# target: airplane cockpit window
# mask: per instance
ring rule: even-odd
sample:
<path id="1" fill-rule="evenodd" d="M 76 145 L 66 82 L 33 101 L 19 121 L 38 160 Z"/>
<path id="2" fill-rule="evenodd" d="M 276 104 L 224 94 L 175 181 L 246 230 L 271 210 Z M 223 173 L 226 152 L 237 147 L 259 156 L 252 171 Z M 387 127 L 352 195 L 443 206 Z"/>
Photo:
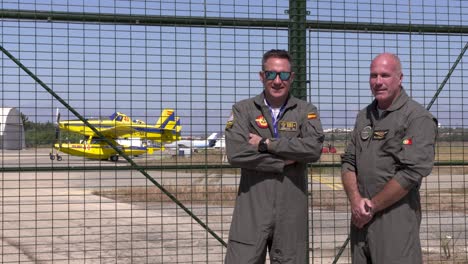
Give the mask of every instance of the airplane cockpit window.
<path id="1" fill-rule="evenodd" d="M 114 120 L 116 118 L 117 114 L 118 113 L 114 113 L 110 116 L 109 117 L 110 120 Z"/>
<path id="2" fill-rule="evenodd" d="M 145 122 L 141 120 L 136 119 L 132 121 L 135 123 L 138 124 L 145 124 Z"/>

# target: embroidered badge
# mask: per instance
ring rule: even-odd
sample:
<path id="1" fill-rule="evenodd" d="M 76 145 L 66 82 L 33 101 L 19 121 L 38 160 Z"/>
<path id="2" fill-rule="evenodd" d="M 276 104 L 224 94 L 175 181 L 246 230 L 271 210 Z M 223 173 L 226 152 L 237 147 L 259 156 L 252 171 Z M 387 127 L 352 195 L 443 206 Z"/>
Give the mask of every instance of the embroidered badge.
<path id="1" fill-rule="evenodd" d="M 386 136 L 388 132 L 388 130 L 378 130 L 374 131 L 373 135 L 373 139 L 377 140 L 381 140 L 385 139 Z"/>
<path id="2" fill-rule="evenodd" d="M 308 113 L 307 117 L 309 120 L 312 119 L 316 119 L 317 118 L 317 114 L 313 112 L 309 112 L 311 113 Z"/>
<path id="3" fill-rule="evenodd" d="M 268 124 L 266 120 L 263 115 L 261 115 L 257 117 L 255 121 L 256 121 L 257 126 L 260 128 L 268 128 Z"/>
<path id="4" fill-rule="evenodd" d="M 234 117 L 232 111 L 231 114 L 227 121 L 226 126 L 225 130 L 226 129 L 228 129 L 232 128 L 232 127 L 234 123 Z"/>
<path id="5" fill-rule="evenodd" d="M 412 145 L 412 138 L 405 138 L 407 139 L 403 139 L 402 144 L 405 145 Z"/>
<path id="6" fill-rule="evenodd" d="M 372 131 L 372 130 L 371 126 L 367 126 L 363 128 L 361 132 L 361 139 L 363 140 L 367 140 L 369 138 Z"/>
<path id="7" fill-rule="evenodd" d="M 278 129 L 281 131 L 297 131 L 297 124 L 296 122 L 280 121 L 278 124 Z"/>

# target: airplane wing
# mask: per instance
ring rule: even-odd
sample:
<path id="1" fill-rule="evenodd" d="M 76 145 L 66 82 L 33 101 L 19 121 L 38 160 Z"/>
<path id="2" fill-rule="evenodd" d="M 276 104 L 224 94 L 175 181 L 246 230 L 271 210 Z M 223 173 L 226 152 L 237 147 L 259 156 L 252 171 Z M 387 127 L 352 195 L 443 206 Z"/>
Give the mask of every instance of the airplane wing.
<path id="1" fill-rule="evenodd" d="M 156 127 L 144 124 L 140 125 L 130 124 L 132 125 L 117 125 L 117 126 L 101 130 L 102 134 L 107 137 L 114 138 L 126 137 L 133 138 L 143 138 L 156 140 L 163 141 L 173 141 L 172 136 L 177 134 L 175 129 L 170 129 L 156 128 Z"/>
<path id="2" fill-rule="evenodd" d="M 100 132 L 106 137 L 113 138 L 117 138 L 122 137 L 125 135 L 131 134 L 135 131 L 134 130 L 133 126 L 129 125 L 117 125 L 119 126 L 109 127 L 111 128 L 102 129 Z"/>

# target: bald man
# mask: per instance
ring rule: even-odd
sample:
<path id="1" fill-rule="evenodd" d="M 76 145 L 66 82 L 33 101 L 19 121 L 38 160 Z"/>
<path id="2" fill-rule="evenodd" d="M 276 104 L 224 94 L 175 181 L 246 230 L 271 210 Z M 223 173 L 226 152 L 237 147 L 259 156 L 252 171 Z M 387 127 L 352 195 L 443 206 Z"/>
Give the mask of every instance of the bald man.
<path id="1" fill-rule="evenodd" d="M 422 257 L 419 233 L 421 218 L 421 209 L 419 191 L 422 179 L 432 171 L 434 156 L 435 141 L 437 133 L 437 120 L 420 104 L 409 98 L 402 86 L 403 75 L 400 59 L 395 54 L 383 53 L 374 58 L 370 66 L 369 84 L 374 98 L 372 103 L 358 113 L 351 139 L 342 157 L 342 181 L 351 205 L 351 239 L 352 263 L 381 264 L 393 263 L 404 264 L 415 264 L 422 263 Z"/>

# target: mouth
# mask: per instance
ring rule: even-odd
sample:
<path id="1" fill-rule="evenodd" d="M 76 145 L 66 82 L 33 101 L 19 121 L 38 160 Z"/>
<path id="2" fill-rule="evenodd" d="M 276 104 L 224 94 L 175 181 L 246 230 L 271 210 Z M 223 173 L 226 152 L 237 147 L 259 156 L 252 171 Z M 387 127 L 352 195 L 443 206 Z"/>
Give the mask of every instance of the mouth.
<path id="1" fill-rule="evenodd" d="M 383 93 L 386 92 L 386 89 L 374 89 L 374 93 L 377 94 Z"/>
<path id="2" fill-rule="evenodd" d="M 272 86 L 271 88 L 274 90 L 280 90 L 284 88 L 283 86 Z"/>

